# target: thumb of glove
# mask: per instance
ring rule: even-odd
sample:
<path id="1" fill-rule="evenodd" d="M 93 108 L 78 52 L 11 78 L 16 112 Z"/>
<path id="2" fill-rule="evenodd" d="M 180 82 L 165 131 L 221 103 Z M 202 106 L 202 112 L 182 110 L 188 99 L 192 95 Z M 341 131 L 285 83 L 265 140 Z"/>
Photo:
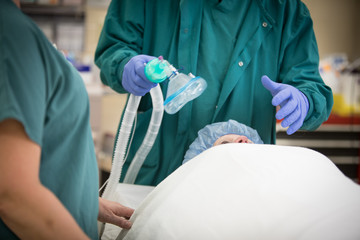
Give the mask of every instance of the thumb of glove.
<path id="1" fill-rule="evenodd" d="M 272 95 L 273 96 L 275 96 L 281 89 L 281 85 L 283 84 L 277 83 L 271 80 L 268 76 L 264 75 L 261 79 L 263 86 L 268 90 L 269 90 Z"/>

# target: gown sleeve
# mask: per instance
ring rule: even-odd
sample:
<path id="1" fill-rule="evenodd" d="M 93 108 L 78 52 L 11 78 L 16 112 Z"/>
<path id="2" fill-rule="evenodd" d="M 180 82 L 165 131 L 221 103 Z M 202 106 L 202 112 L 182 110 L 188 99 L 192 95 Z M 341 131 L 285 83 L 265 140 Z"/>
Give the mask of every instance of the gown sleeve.
<path id="1" fill-rule="evenodd" d="M 100 69 L 100 76 L 103 83 L 109 86 L 114 90 L 120 93 L 126 93 L 122 86 L 121 81 L 124 66 L 132 57 L 141 53 L 142 49 L 144 21 L 144 1 L 138 0 L 120 0 L 116 1 L 112 1 L 108 9 L 104 24 L 95 54 L 95 63 Z"/>
<path id="2" fill-rule="evenodd" d="M 280 72 L 278 81 L 295 87 L 305 94 L 309 101 L 309 111 L 301 129 L 306 130 L 314 130 L 319 127 L 322 123 L 328 119 L 333 105 L 333 97 L 331 88 L 326 85 L 320 76 L 319 71 L 319 55 L 311 17 L 309 11 L 305 5 L 299 1 L 287 1 L 287 5 L 285 8 L 285 23 L 283 27 L 283 32 L 281 48 L 279 57 L 280 65 Z"/>

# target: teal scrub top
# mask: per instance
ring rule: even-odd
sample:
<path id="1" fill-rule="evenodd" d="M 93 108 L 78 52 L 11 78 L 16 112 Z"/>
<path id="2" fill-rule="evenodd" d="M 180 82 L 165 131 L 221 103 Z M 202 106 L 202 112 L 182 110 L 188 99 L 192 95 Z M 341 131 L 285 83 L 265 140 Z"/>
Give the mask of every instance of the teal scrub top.
<path id="1" fill-rule="evenodd" d="M 53 46 L 36 25 L 17 8 L 11 0 L 0 0 L 0 121 L 7 119 L 15 119 L 23 125 L 29 138 L 41 147 L 40 180 L 43 185 L 54 193 L 71 214 L 82 229 L 91 239 L 97 239 L 98 194 L 98 171 L 91 131 L 89 120 L 89 105 L 88 96 L 82 80 L 76 69 Z M 0 218 L 0 239 L 18 239 L 4 223 Z M 15 179 L 22 176 L 14 176 Z"/>
<path id="2" fill-rule="evenodd" d="M 109 7 L 95 55 L 95 62 L 99 66 L 102 82 L 120 93 L 126 93 L 121 84 L 123 68 L 130 58 L 139 54 L 157 56 L 161 55 L 176 67 L 204 78 L 209 85 L 202 95 L 186 105 L 175 115 L 164 114 L 162 124 L 154 146 L 147 157 L 136 181 L 139 184 L 155 185 L 180 166 L 187 148 L 197 136 L 197 132 L 208 124 L 225 121 L 232 119 L 256 129 L 264 142 L 268 144 L 274 144 L 276 139 L 276 109 L 271 103 L 272 95 L 261 85 L 261 75 L 267 75 L 274 81 L 294 86 L 305 94 L 309 101 L 310 108 L 301 130 L 315 130 L 329 117 L 333 103 L 332 90 L 325 85 L 318 72 L 319 55 L 311 18 L 307 8 L 300 0 L 251 0 L 233 1 L 229 0 L 167 1 L 113 0 Z M 123 178 L 132 158 L 143 140 L 150 118 L 152 105 L 150 95 L 146 94 L 142 99 L 138 111 L 138 121 L 133 141 L 128 159 L 124 166 Z M 161 86 L 165 96 L 168 82 L 162 82 Z"/>

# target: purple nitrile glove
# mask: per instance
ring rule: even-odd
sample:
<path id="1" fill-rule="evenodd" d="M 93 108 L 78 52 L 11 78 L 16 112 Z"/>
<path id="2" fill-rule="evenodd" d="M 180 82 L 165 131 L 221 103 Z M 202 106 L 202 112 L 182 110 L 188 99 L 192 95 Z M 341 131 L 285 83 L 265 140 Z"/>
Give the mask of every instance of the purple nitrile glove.
<path id="1" fill-rule="evenodd" d="M 280 125 L 285 128 L 289 127 L 287 130 L 287 134 L 290 135 L 297 131 L 303 124 L 309 109 L 309 103 L 307 97 L 300 91 L 294 87 L 287 84 L 283 84 L 274 82 L 270 78 L 265 75 L 261 79 L 263 85 L 266 89 L 270 91 L 273 97 L 272 101 L 272 105 L 276 106 L 280 105 L 280 110 L 276 114 L 276 119 L 280 120 L 284 118 Z"/>
<path id="2" fill-rule="evenodd" d="M 157 85 L 157 84 L 150 81 L 145 75 L 144 69 L 146 63 L 154 59 L 156 57 L 145 55 L 138 55 L 131 58 L 124 68 L 122 79 L 122 85 L 125 90 L 134 95 L 139 96 L 143 96 L 153 88 Z"/>

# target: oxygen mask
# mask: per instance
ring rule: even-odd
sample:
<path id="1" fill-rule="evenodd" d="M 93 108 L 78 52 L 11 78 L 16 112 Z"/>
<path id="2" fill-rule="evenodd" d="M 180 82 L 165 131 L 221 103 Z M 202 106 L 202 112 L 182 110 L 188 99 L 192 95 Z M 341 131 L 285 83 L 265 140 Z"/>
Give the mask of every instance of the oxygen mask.
<path id="1" fill-rule="evenodd" d="M 207 84 L 205 80 L 200 77 L 196 77 L 190 73 L 188 75 L 181 73 L 168 62 L 161 57 L 154 59 L 148 63 L 145 67 L 145 74 L 150 81 L 157 83 L 159 83 L 169 78 L 169 80 L 166 98 L 164 102 L 164 107 L 165 111 L 169 114 L 174 114 L 180 110 L 185 104 L 201 95 L 206 88 Z"/>

